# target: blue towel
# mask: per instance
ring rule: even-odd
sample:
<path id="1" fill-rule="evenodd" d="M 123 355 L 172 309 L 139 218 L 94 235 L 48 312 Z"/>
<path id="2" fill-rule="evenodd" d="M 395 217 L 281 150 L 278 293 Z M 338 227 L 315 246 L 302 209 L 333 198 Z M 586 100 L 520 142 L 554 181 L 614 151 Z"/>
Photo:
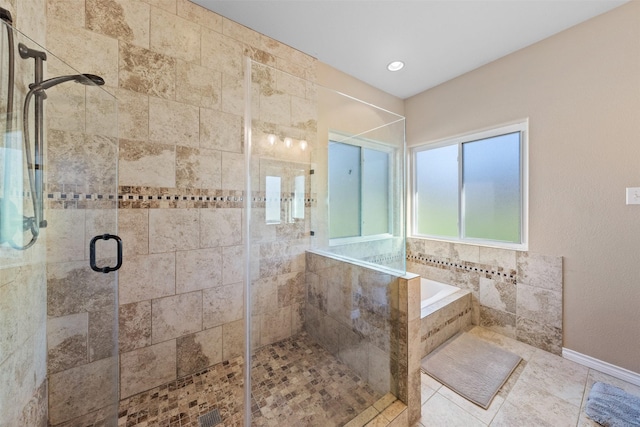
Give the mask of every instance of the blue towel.
<path id="1" fill-rule="evenodd" d="M 607 427 L 633 427 L 640 426 L 640 397 L 632 395 L 619 388 L 600 382 L 596 382 L 592 387 L 588 397 L 585 412 L 591 419 L 600 424 Z"/>

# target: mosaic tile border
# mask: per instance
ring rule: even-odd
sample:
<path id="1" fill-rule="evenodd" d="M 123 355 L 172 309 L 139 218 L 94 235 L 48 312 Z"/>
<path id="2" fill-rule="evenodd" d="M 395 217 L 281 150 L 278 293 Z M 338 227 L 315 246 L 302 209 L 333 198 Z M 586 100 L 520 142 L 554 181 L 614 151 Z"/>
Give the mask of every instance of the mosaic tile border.
<path id="1" fill-rule="evenodd" d="M 474 273 L 485 274 L 487 278 L 508 283 L 515 285 L 517 284 L 517 271 L 512 269 L 506 271 L 501 267 L 496 267 L 489 265 L 470 262 L 453 262 L 433 256 L 426 256 L 419 254 L 407 253 L 407 261 L 438 268 L 445 269 L 449 269 L 454 268 L 461 271 Z"/>
<path id="2" fill-rule="evenodd" d="M 107 193 L 77 193 L 72 191 L 66 192 L 55 191 L 46 193 L 45 202 L 47 207 L 53 209 L 67 209 L 71 208 L 86 209 L 92 207 L 86 203 L 94 202 L 117 201 L 120 209 L 176 208 L 245 208 L 245 192 L 237 190 L 203 189 L 186 189 L 120 186 L 117 194 Z M 261 192 L 256 192 L 252 194 L 251 208 L 264 208 L 267 201 L 274 198 Z M 313 207 L 317 199 L 307 192 L 304 196 L 305 208 Z M 281 193 L 279 201 L 283 203 L 292 202 L 295 198 L 293 193 Z M 24 197 L 30 197 L 30 193 L 25 193 Z"/>

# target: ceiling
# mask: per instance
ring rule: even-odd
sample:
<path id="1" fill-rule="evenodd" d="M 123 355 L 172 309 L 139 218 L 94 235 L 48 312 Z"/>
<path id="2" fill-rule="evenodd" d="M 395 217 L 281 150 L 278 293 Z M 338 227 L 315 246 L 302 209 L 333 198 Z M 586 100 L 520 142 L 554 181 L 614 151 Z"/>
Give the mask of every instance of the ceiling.
<path id="1" fill-rule="evenodd" d="M 217 13 L 306 53 L 333 67 L 397 97 L 404 99 L 465 73 L 623 4 L 626 0 L 385 0 L 191 0 Z M 392 73 L 385 68 L 393 60 L 403 60 L 406 65 L 402 70 Z"/>

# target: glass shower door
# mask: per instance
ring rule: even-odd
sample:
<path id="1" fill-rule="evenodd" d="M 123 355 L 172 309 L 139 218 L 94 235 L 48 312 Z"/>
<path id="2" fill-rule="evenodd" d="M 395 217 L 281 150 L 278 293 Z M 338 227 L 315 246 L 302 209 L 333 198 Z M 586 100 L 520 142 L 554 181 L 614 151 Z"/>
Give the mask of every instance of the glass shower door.
<path id="1" fill-rule="evenodd" d="M 118 394 L 117 297 L 117 269 L 122 250 L 117 234 L 117 102 L 115 97 L 85 78 L 42 47 L 18 32 L 14 32 L 15 66 L 13 113 L 2 116 L 5 131 L 0 166 L 2 170 L 2 235 L 0 249 L 0 300 L 12 302 L 0 307 L 1 323 L 11 325 L 1 333 L 0 380 L 12 386 L 0 395 L 0 413 L 9 414 L 9 425 L 117 425 Z M 4 102 L 9 84 L 8 73 L 3 71 L 0 88 Z M 8 41 L 6 36 L 3 41 L 2 70 L 7 71 Z M 42 63 L 42 74 L 37 70 Z"/>

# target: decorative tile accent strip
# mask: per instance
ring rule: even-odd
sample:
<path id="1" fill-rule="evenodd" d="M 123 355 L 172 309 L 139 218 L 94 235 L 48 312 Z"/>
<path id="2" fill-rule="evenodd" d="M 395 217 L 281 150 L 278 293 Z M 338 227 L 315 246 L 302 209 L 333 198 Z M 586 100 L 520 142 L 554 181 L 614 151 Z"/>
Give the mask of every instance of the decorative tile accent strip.
<path id="1" fill-rule="evenodd" d="M 505 271 L 503 268 L 469 262 L 452 262 L 433 256 L 427 256 L 420 254 L 407 253 L 407 261 L 443 269 L 455 269 L 463 271 L 485 274 L 487 278 L 508 282 L 514 285 L 516 284 L 517 276 L 517 272 L 514 270 Z"/>
<path id="2" fill-rule="evenodd" d="M 458 319 L 470 314 L 472 310 L 470 306 L 464 308 L 464 309 L 450 317 L 443 322 L 430 328 L 429 329 L 426 334 L 422 335 L 421 341 L 426 341 L 426 339 L 438 333 L 444 328 L 449 325 L 457 321 Z"/>
<path id="3" fill-rule="evenodd" d="M 70 192 L 61 192 L 57 191 L 47 193 L 45 199 L 47 207 L 51 209 L 78 209 L 89 208 L 89 206 L 79 202 L 113 201 L 117 200 L 119 209 L 173 208 L 244 208 L 244 192 L 235 190 L 191 189 L 185 189 L 121 186 L 118 190 L 118 194 L 102 194 L 96 193 L 90 194 Z M 266 193 L 253 193 L 251 206 L 255 208 L 261 208 L 265 207 L 267 199 Z M 295 200 L 294 193 L 280 193 L 279 202 L 290 202 Z M 317 200 L 307 192 L 304 196 L 305 207 L 312 207 Z M 26 192 L 22 195 L 25 199 L 30 197 L 30 193 Z"/>

